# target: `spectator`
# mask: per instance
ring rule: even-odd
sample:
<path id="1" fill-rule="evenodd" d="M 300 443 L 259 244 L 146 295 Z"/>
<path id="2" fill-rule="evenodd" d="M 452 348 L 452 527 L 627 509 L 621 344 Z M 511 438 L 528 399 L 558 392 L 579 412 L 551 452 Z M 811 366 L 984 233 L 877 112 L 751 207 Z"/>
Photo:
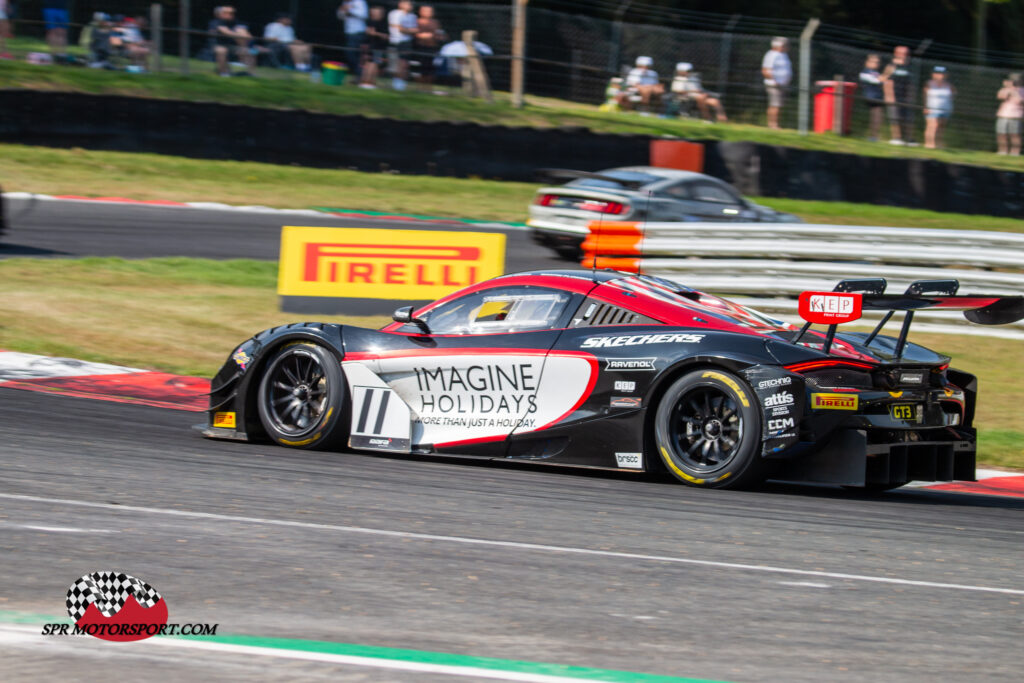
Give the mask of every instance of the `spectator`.
<path id="1" fill-rule="evenodd" d="M 12 38 L 10 17 L 12 12 L 9 0 L 0 0 L 0 58 L 5 59 L 11 59 L 12 55 L 7 50 L 7 45 L 6 41 L 10 38 Z"/>
<path id="2" fill-rule="evenodd" d="M 997 113 L 996 129 L 998 148 L 997 154 L 1019 156 L 1021 151 L 1022 118 L 1024 120 L 1024 91 L 1021 74 L 1015 73 L 1009 75 L 998 92 L 997 99 L 1001 101 Z"/>
<path id="3" fill-rule="evenodd" d="M 771 42 L 771 48 L 763 57 L 761 70 L 768 99 L 767 114 L 767 126 L 772 129 L 779 129 L 779 114 L 785 100 L 786 91 L 792 79 L 792 65 L 787 53 L 788 47 L 788 39 L 781 37 L 774 37 Z"/>
<path id="4" fill-rule="evenodd" d="M 209 23 L 208 31 L 215 60 L 217 73 L 222 76 L 230 76 L 230 58 L 233 54 L 239 62 L 244 64 L 246 69 L 244 73 L 251 76 L 256 61 L 249 47 L 252 37 L 247 27 L 243 24 L 237 21 L 235 8 L 231 6 L 221 6 L 214 9 L 214 19 Z"/>
<path id="5" fill-rule="evenodd" d="M 947 78 L 945 66 L 935 66 L 932 73 L 932 79 L 924 86 L 925 114 L 926 121 L 925 136 L 925 148 L 935 149 L 942 145 L 942 136 L 953 110 L 953 102 L 955 94 L 955 89 Z"/>
<path id="6" fill-rule="evenodd" d="M 347 0 L 338 7 L 337 16 L 343 23 L 345 37 L 346 61 L 353 76 L 359 76 L 362 59 L 362 49 L 366 39 L 368 9 L 366 0 Z"/>
<path id="7" fill-rule="evenodd" d="M 312 50 L 310 45 L 297 39 L 292 23 L 292 17 L 286 13 L 277 14 L 276 20 L 265 27 L 263 37 L 267 41 L 266 45 L 273 60 L 278 64 L 292 65 L 297 70 L 303 72 L 311 72 L 311 64 Z"/>
<path id="8" fill-rule="evenodd" d="M 648 56 L 638 56 L 635 62 L 635 67 L 628 72 L 625 82 L 625 89 L 619 94 L 619 104 L 622 109 L 630 109 L 636 102 L 640 102 L 642 113 L 649 113 L 651 107 L 664 93 L 664 87 L 660 82 L 657 72 L 653 70 L 653 59 Z"/>
<path id="9" fill-rule="evenodd" d="M 882 74 L 884 96 L 890 125 L 890 144 L 899 145 L 913 145 L 913 120 L 914 122 L 912 76 L 909 66 L 910 57 L 909 48 L 905 46 L 897 46 L 894 50 L 892 60 L 886 67 Z"/>
<path id="10" fill-rule="evenodd" d="M 400 0 L 397 9 L 391 11 L 388 15 L 390 49 L 389 54 L 390 69 L 394 75 L 393 82 L 394 89 L 400 91 L 405 90 L 408 77 L 408 62 L 412 45 L 413 37 L 417 30 L 418 24 L 417 16 L 413 12 L 413 3 L 409 0 Z"/>
<path id="11" fill-rule="evenodd" d="M 113 69 L 111 62 L 112 57 L 121 51 L 122 43 L 120 36 L 116 32 L 110 17 L 104 13 L 95 13 L 93 21 L 90 25 L 88 49 L 90 58 L 89 67 L 96 68 Z"/>
<path id="12" fill-rule="evenodd" d="M 869 109 L 869 131 L 868 140 L 877 142 L 883 118 L 884 93 L 882 85 L 882 76 L 879 70 L 880 64 L 880 57 L 876 54 L 868 54 L 864 66 L 859 75 L 859 80 L 864 99 Z"/>
<path id="13" fill-rule="evenodd" d="M 671 84 L 671 93 L 678 103 L 693 102 L 697 107 L 702 119 L 709 119 L 709 112 L 714 111 L 714 121 L 725 122 L 727 118 L 720 100 L 715 93 L 711 93 L 705 90 L 701 82 L 700 75 L 692 70 L 692 64 L 684 61 L 676 64 L 676 74 Z"/>
<path id="14" fill-rule="evenodd" d="M 376 87 L 376 81 L 387 54 L 389 43 L 389 27 L 384 8 L 380 6 L 375 6 L 369 9 L 369 18 L 366 31 L 368 51 L 367 57 L 362 66 L 361 78 L 359 87 L 372 89 Z"/>
<path id="15" fill-rule="evenodd" d="M 115 22 L 114 33 L 120 43 L 120 52 L 132 62 L 127 70 L 135 72 L 143 72 L 150 52 L 150 45 L 142 32 L 145 25 L 145 20 L 142 16 L 137 18 L 118 16 Z"/>
<path id="16" fill-rule="evenodd" d="M 69 0 L 44 0 L 42 12 L 46 30 L 46 41 L 54 58 L 67 58 L 67 46 L 68 36 L 67 32 L 69 21 L 68 6 Z"/>
<path id="17" fill-rule="evenodd" d="M 419 16 L 417 20 L 417 28 L 413 38 L 414 48 L 417 53 L 417 57 L 420 62 L 420 72 L 421 82 L 428 90 L 434 81 L 434 60 L 446 35 L 434 14 L 434 7 L 427 5 L 422 5 L 419 9 Z"/>

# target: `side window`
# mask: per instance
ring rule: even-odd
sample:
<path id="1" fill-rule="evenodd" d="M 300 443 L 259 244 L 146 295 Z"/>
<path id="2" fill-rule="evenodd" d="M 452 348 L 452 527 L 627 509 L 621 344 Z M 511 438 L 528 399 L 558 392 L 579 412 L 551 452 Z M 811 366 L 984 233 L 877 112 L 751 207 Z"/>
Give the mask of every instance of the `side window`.
<path id="1" fill-rule="evenodd" d="M 601 301 L 597 299 L 588 298 L 584 301 L 571 321 L 569 327 L 574 328 L 615 325 L 640 324 L 658 324 L 659 321 L 618 306 Z"/>
<path id="2" fill-rule="evenodd" d="M 682 182 L 674 184 L 664 189 L 660 192 L 674 199 L 683 200 L 688 200 L 693 198 L 691 190 L 691 183 Z"/>
<path id="3" fill-rule="evenodd" d="M 701 201 L 735 205 L 739 203 L 739 199 L 735 195 L 725 188 L 708 182 L 691 184 L 692 194 L 694 199 Z"/>
<path id="4" fill-rule="evenodd" d="M 537 287 L 519 287 L 515 288 L 496 288 L 469 294 L 435 308 L 425 316 L 432 333 L 441 334 L 490 334 L 547 329 L 552 328 L 563 314 L 571 297 L 568 293 Z"/>

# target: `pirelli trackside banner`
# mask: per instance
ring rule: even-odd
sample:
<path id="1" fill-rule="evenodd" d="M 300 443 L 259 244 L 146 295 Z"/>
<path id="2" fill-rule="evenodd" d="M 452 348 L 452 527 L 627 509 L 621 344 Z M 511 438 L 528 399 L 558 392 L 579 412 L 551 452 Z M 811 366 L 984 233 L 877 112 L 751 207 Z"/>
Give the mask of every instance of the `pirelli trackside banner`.
<path id="1" fill-rule="evenodd" d="M 433 300 L 460 288 L 503 274 L 506 236 L 498 233 L 458 232 L 285 226 L 282 230 L 278 292 L 283 297 L 322 297 L 411 301 Z"/>

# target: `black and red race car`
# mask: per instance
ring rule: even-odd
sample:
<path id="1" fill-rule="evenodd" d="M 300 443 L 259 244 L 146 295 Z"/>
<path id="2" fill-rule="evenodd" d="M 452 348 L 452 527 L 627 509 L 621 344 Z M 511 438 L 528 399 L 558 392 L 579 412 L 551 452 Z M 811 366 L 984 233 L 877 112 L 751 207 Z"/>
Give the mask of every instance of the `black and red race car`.
<path id="1" fill-rule="evenodd" d="M 205 436 L 246 440 L 268 439 L 286 447 L 455 456 L 641 472 L 663 470 L 689 485 L 722 488 L 754 485 L 768 478 L 887 489 L 914 480 L 974 480 L 976 377 L 949 367 L 949 358 L 906 341 L 914 311 L 931 307 L 959 310 L 979 324 L 1007 323 L 1024 317 L 1022 297 L 956 296 L 956 281 L 921 281 L 900 295 L 885 295 L 885 280 L 846 280 L 832 292 L 804 293 L 800 307 L 805 319 L 830 325 L 826 331 L 792 326 L 723 299 L 660 278 L 618 272 L 566 270 L 507 275 L 471 286 L 415 311 L 402 307 L 381 331 L 327 323 L 299 323 L 265 330 L 238 346 L 215 377 Z M 862 310 L 889 311 L 874 332 L 837 332 L 837 324 L 857 318 Z M 904 323 L 898 338 L 879 333 L 895 312 L 904 312 Z"/>

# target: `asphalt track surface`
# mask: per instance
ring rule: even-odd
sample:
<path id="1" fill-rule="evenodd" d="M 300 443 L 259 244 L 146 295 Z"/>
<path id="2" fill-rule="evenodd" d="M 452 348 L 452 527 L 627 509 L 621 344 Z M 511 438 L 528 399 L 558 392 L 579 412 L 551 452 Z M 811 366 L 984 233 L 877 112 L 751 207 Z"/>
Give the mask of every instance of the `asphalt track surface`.
<path id="1" fill-rule="evenodd" d="M 175 623 L 218 622 L 221 632 L 347 642 L 738 681 L 848 681 L 1021 680 L 1024 624 L 1024 500 L 905 490 L 873 498 L 836 490 L 778 487 L 756 492 L 702 491 L 658 479 L 445 460 L 294 451 L 266 445 L 204 440 L 190 429 L 198 414 L 8 390 L 0 392 L 0 566 L 4 609 L 60 615 L 67 586 L 86 572 L 115 568 L 142 577 L 162 591 Z M 307 662 L 264 663 L 235 656 L 175 653 L 146 658 L 96 642 L 42 653 L 0 643 L 7 680 L 49 677 L 74 671 L 129 677 L 142 664 L 158 678 L 225 680 L 255 673 L 273 679 L 444 680 Z"/>
<path id="2" fill-rule="evenodd" d="M 1021 680 L 1024 626 L 1024 500 L 911 490 L 871 498 L 838 490 L 776 486 L 760 492 L 701 491 L 637 475 L 595 474 L 448 460 L 299 452 L 266 445 L 205 441 L 189 428 L 201 415 L 3 389 L 0 405 L 0 609 L 62 616 L 66 587 L 85 573 L 115 568 L 142 577 L 158 588 L 169 604 L 172 623 L 220 623 L 220 632 L 334 641 L 737 681 L 844 681 Z M 8 201 L 9 232 L 0 256 L 187 256 L 276 259 L 282 215 L 69 202 L 26 202 Z M 258 661 L 238 655 L 115 648 L 87 639 L 49 642 L 44 650 L 0 639 L 0 670 L 5 680 L 128 678 L 183 680 L 446 680 L 450 678 L 298 661 Z M 526 232 L 509 230 L 508 270 L 560 265 L 530 243 Z M 300 216 L 294 224 L 382 227 L 387 222 Z M 400 227 L 456 228 L 401 222 Z"/>
<path id="3" fill-rule="evenodd" d="M 550 251 L 536 247 L 525 229 L 486 227 L 417 221 L 346 218 L 327 214 L 317 217 L 300 214 L 268 213 L 103 203 L 99 202 L 10 199 L 5 202 L 9 232 L 0 241 L 0 257 L 49 257 L 116 256 L 126 258 L 143 258 L 177 256 L 222 259 L 240 258 L 277 261 L 280 248 L 280 230 L 283 225 L 386 228 L 501 232 L 507 235 L 506 271 L 511 272 L 550 267 L 565 268 L 568 263 L 558 260 Z"/>

